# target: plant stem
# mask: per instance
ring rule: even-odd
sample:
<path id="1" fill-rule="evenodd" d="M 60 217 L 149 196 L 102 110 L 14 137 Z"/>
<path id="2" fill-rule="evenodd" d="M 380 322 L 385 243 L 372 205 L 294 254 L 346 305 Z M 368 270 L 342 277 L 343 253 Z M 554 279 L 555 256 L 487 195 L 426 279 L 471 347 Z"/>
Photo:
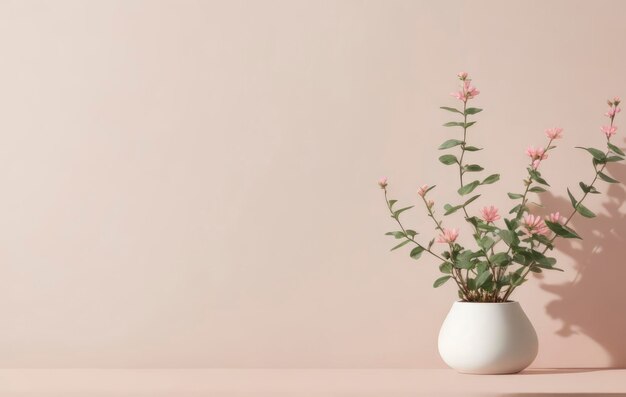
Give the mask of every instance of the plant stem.
<path id="1" fill-rule="evenodd" d="M 435 224 L 436 230 L 439 230 L 441 233 L 445 232 L 441 226 L 441 222 L 436 219 L 431 207 L 429 206 L 425 196 L 421 196 L 425 206 L 428 212 L 428 216 L 432 219 Z M 455 268 L 454 263 L 452 263 L 452 272 L 456 271 L 456 275 L 458 279 L 458 282 L 462 285 L 467 285 L 463 278 L 462 272 L 458 269 Z M 450 253 L 454 252 L 453 251 L 453 243 L 449 243 Z M 465 279 L 467 279 L 469 276 L 467 273 Z"/>
<path id="2" fill-rule="evenodd" d="M 466 149 L 465 151 L 467 136 L 467 115 L 466 111 L 467 107 L 467 103 L 465 100 L 463 103 L 463 114 L 464 118 L 463 133 L 463 141 L 461 145 L 461 155 L 459 159 L 459 175 L 460 187 L 464 187 L 463 178 L 463 160 Z M 464 205 L 462 208 L 466 219 L 470 217 Z"/>
<path id="3" fill-rule="evenodd" d="M 386 189 L 384 189 L 384 195 L 387 206 L 390 212 L 392 217 L 397 223 L 403 232 L 406 239 L 414 243 L 414 244 L 438 259 L 444 262 L 450 263 L 453 269 L 451 275 L 454 280 L 465 297 L 468 298 L 468 292 L 462 285 L 456 277 L 454 273 L 455 268 L 453 263 L 448 261 L 435 253 L 428 247 L 423 246 L 412 237 L 406 233 L 406 230 L 398 218 L 399 217 L 394 216 L 393 211 L 389 202 Z"/>
<path id="4" fill-rule="evenodd" d="M 589 190 L 583 194 L 581 198 L 574 207 L 572 211 L 566 220 L 563 224 L 563 226 L 567 226 L 573 217 L 578 211 L 578 208 L 582 203 L 588 195 L 589 192 L 594 185 L 598 178 L 600 172 L 604 170 L 607 164 L 606 161 L 599 170 L 595 164 L 594 166 L 595 170 L 595 174 L 593 179 L 589 185 Z M 534 263 L 534 260 L 528 267 L 528 269 L 524 272 L 522 276 L 522 280 L 524 280 L 530 271 L 531 268 Z M 510 286 L 506 293 L 505 298 L 507 299 L 515 289 L 515 286 Z M 555 234 L 550 240 L 550 244 L 559 236 Z M 550 248 L 547 244 L 542 253 L 543 255 Z M 611 119 L 610 126 L 613 126 L 614 115 Z M 605 153 L 605 158 L 610 152 L 609 148 Z M 610 143 L 610 138 L 607 137 L 607 142 Z"/>
<path id="5" fill-rule="evenodd" d="M 515 219 L 516 221 L 520 219 L 524 211 L 525 206 L 527 199 L 526 201 L 527 194 L 528 194 L 532 184 L 532 179 L 529 171 L 528 174 L 529 177 L 527 181 L 525 190 L 523 194 L 522 201 L 516 215 Z M 544 153 L 550 150 L 551 145 L 554 139 L 550 138 L 548 143 L 544 149 Z M 499 272 L 498 277 L 500 278 L 508 266 L 500 271 Z M 511 250 L 510 245 L 506 253 L 508 255 Z M 509 292 L 510 286 L 505 293 L 505 298 Z M 532 168 L 533 164 L 531 159 L 530 167 Z M 529 273 L 527 271 L 525 274 Z"/>

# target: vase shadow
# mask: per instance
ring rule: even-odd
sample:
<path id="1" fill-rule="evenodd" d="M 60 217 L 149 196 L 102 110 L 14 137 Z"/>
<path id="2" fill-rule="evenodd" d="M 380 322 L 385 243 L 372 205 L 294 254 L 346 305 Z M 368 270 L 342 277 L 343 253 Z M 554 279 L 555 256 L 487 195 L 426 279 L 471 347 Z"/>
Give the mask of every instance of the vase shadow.
<path id="1" fill-rule="evenodd" d="M 604 349 L 610 357 L 610 367 L 626 367 L 626 300 L 623 293 L 626 283 L 626 264 L 623 258 L 626 246 L 626 215 L 620 211 L 626 197 L 626 191 L 622 184 L 610 184 L 600 180 L 596 185 L 603 194 L 589 197 L 602 200 L 603 211 L 591 220 L 578 215 L 573 218 L 570 224 L 584 239 L 559 239 L 557 250 L 571 258 L 572 267 L 563 270 L 576 272 L 574 280 L 560 284 L 540 283 L 540 288 L 556 296 L 546 306 L 546 313 L 553 318 L 562 321 L 562 326 L 556 333 L 564 337 L 579 333 L 588 336 Z M 539 195 L 544 209 L 569 214 L 572 207 L 569 198 L 556 196 L 548 192 Z M 613 162 L 608 168 L 609 174 L 619 181 L 626 181 L 626 166 Z"/>
<path id="2" fill-rule="evenodd" d="M 528 368 L 517 374 L 518 375 L 528 376 L 529 375 L 545 375 L 564 374 L 568 374 L 585 373 L 602 371 L 604 372 L 618 369 L 606 368 Z"/>

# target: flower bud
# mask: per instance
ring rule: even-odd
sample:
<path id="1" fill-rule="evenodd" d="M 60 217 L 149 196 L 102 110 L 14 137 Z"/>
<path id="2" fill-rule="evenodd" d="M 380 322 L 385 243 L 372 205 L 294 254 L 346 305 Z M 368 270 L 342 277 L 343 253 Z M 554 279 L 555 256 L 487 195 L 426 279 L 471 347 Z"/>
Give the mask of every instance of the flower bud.
<path id="1" fill-rule="evenodd" d="M 387 177 L 383 177 L 379 179 L 378 184 L 379 185 L 381 189 L 385 189 L 387 187 L 388 183 L 387 181 Z"/>

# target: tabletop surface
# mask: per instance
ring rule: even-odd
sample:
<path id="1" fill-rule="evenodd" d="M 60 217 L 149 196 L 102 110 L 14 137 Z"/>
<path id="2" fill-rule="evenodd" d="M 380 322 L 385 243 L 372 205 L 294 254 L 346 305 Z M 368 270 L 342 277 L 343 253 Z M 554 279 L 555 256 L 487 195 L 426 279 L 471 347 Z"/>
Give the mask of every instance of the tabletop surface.
<path id="1" fill-rule="evenodd" d="M 154 396 L 197 397 L 201 396 L 222 397 L 257 396 L 375 396 L 380 397 L 421 396 L 601 396 L 626 396 L 626 369 L 531 369 L 515 375 L 462 375 L 451 370 L 435 369 L 0 369 L 0 396 Z"/>

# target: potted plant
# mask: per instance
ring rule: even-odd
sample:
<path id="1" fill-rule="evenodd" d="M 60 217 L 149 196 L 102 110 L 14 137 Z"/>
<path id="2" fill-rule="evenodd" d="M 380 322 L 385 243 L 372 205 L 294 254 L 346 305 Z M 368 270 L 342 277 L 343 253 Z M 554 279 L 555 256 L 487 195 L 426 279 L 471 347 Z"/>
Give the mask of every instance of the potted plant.
<path id="1" fill-rule="evenodd" d="M 549 185 L 540 172 L 540 168 L 563 134 L 562 128 L 551 128 L 545 131 L 547 144 L 537 147 L 530 146 L 526 151 L 528 158 L 527 174 L 520 192 L 511 192 L 507 195 L 514 203 L 506 216 L 492 204 L 475 211 L 480 195 L 475 193 L 480 186 L 495 183 L 501 178 L 498 173 L 482 178 L 471 177 L 484 170 L 481 166 L 468 160 L 469 155 L 482 149 L 469 145 L 469 130 L 477 122 L 470 119 L 483 110 L 468 105 L 479 93 L 466 72 L 458 74 L 460 89 L 452 94 L 460 103 L 459 108 L 443 106 L 443 110 L 453 113 L 460 120 L 444 123 L 445 127 L 457 128 L 462 132 L 458 138 L 445 140 L 438 149 L 446 152 L 438 160 L 446 166 L 454 167 L 459 186 L 458 191 L 459 198 L 443 206 L 443 212 L 438 212 L 431 192 L 436 186 L 423 185 L 417 190 L 417 194 L 438 236 L 426 242 L 417 238 L 417 231 L 404 226 L 400 216 L 414 206 L 400 207 L 395 200 L 388 197 L 388 178 L 379 179 L 378 184 L 384 193 L 387 209 L 400 230 L 385 233 L 400 241 L 391 250 L 411 245 L 410 257 L 417 260 L 425 253 L 440 261 L 439 269 L 443 275 L 434 281 L 435 288 L 449 282 L 457 284 L 459 300 L 454 303 L 440 330 L 439 339 L 439 351 L 442 358 L 450 367 L 465 373 L 492 374 L 519 372 L 531 364 L 537 355 L 538 345 L 536 332 L 518 302 L 510 300 L 514 291 L 527 280 L 530 273 L 557 270 L 556 261 L 550 254 L 558 238 L 579 239 L 579 235 L 568 225 L 576 214 L 590 218 L 596 215 L 583 204 L 590 195 L 599 194 L 596 185 L 600 182 L 619 183 L 605 172 L 609 163 L 624 160 L 625 153 L 610 141 L 618 128 L 613 123 L 621 101 L 617 97 L 608 101 L 609 110 L 605 114 L 609 122 L 600 129 L 606 139 L 606 148 L 577 147 L 589 153 L 593 170 L 588 181 L 579 182 L 580 192 L 576 193 L 566 189 L 573 209 L 564 216 L 556 211 L 542 218 L 529 208 L 531 196 L 545 192 Z M 448 216 L 459 213 L 472 229 L 472 247 L 463 246 L 457 241 L 460 229 L 448 226 Z"/>

